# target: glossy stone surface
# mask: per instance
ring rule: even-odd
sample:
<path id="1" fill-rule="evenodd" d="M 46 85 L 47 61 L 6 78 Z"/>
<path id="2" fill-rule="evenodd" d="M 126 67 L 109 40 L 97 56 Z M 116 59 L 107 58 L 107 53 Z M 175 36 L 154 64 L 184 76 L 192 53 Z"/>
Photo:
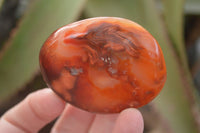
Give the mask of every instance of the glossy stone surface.
<path id="1" fill-rule="evenodd" d="M 158 95 L 164 85 L 166 78 L 166 70 L 165 63 L 161 49 L 156 41 L 149 32 L 137 24 L 129 20 L 120 18 L 108 17 L 98 17 L 79 21 L 62 27 L 53 33 L 46 41 L 40 51 L 40 63 L 41 71 L 46 82 L 56 93 L 68 102 L 77 107 L 91 112 L 104 113 L 116 113 L 121 111 L 126 108 L 133 107 L 138 108 L 148 103 Z"/>

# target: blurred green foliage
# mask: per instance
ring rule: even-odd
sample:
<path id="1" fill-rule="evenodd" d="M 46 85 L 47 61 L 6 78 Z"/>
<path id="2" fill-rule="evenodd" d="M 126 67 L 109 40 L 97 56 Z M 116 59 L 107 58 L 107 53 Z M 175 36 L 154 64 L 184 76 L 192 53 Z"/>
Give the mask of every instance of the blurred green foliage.
<path id="1" fill-rule="evenodd" d="M 44 0 L 34 0 L 30 5 L 15 31 L 14 35 L 4 44 L 4 48 L 0 52 L 0 104 L 2 103 L 35 77 L 39 70 L 38 57 L 40 48 L 45 40 L 53 31 L 62 26 L 82 18 L 101 16 L 112 16 L 130 19 L 138 23 L 144 27 L 157 39 L 163 50 L 167 67 L 167 82 L 160 96 L 153 101 L 152 105 L 158 113 L 161 120 L 161 122 L 154 131 L 165 133 L 171 132 L 172 133 L 198 133 L 197 121 L 200 117 L 198 115 L 194 116 L 194 107 L 198 113 L 199 106 L 193 103 L 198 103 L 195 92 L 189 72 L 184 41 L 184 14 L 200 14 L 200 4 L 199 0 L 173 0 L 94 0 Z"/>
<path id="2" fill-rule="evenodd" d="M 199 15 L 200 13 L 200 1 L 198 0 L 185 0 L 184 13 L 186 14 Z"/>
<path id="3" fill-rule="evenodd" d="M 39 61 L 38 63 L 39 55 L 39 51 L 46 38 L 55 30 L 60 27 L 73 21 L 77 20 L 83 6 L 85 0 L 75 0 L 71 1 L 61 0 L 57 1 L 53 0 L 37 0 L 30 4 L 32 5 L 19 25 L 19 27 L 15 34 L 15 37 L 7 42 L 6 47 L 1 51 L 2 53 L 0 59 L 0 96 L 2 100 L 12 94 L 12 93 L 17 91 L 16 89 L 29 82 L 34 75 L 38 72 L 39 68 Z"/>
<path id="4" fill-rule="evenodd" d="M 2 5 L 3 4 L 3 0 L 0 0 L 0 9 Z"/>

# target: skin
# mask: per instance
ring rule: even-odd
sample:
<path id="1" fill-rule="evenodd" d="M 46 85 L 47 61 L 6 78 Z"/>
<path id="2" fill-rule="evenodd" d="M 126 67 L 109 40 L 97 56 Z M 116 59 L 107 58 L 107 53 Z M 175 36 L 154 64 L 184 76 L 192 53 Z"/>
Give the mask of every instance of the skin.
<path id="1" fill-rule="evenodd" d="M 51 133 L 112 133 L 142 133 L 144 128 L 143 119 L 141 113 L 137 109 L 131 108 L 123 110 L 120 114 L 100 114 L 90 113 L 77 108 L 70 105 L 66 105 L 64 101 L 57 96 L 52 90 L 47 88 L 48 89 L 43 89 L 36 92 L 30 94 L 21 102 L 9 110 L 1 117 L 0 122 L 0 133 L 35 133 L 39 131 L 43 127 L 50 122 L 59 116 L 60 116 L 55 124 L 52 129 Z"/>

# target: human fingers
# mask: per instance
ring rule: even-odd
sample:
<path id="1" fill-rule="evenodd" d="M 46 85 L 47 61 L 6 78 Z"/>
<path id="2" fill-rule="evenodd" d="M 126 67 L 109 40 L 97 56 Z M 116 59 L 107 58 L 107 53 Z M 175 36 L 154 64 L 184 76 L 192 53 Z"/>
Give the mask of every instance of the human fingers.
<path id="1" fill-rule="evenodd" d="M 77 108 L 70 105 L 67 105 L 67 106 L 60 117 L 57 121 L 53 128 L 52 129 L 52 133 L 88 133 L 88 131 L 95 116 L 95 114 L 87 112 Z"/>
<path id="2" fill-rule="evenodd" d="M 127 109 L 121 112 L 119 116 L 116 121 L 116 124 L 115 125 L 112 133 L 143 133 L 144 125 L 143 119 L 141 114 L 138 110 L 133 108 L 128 108 L 130 109 Z"/>
<path id="3" fill-rule="evenodd" d="M 25 133 L 23 132 L 29 133 L 27 132 L 33 133 L 37 132 L 39 130 L 45 125 L 56 118 L 59 114 L 60 115 L 63 110 L 65 106 L 65 105 L 64 101 L 59 98 L 56 94 L 49 89 L 43 89 L 36 92 L 30 94 L 20 103 L 11 109 L 2 116 L 0 120 L 0 132 L 3 133 Z"/>
<path id="4" fill-rule="evenodd" d="M 97 114 L 95 118 L 92 125 L 91 126 L 90 131 L 89 129 L 89 133 L 111 133 L 112 131 L 116 120 L 119 115 L 117 114 Z"/>

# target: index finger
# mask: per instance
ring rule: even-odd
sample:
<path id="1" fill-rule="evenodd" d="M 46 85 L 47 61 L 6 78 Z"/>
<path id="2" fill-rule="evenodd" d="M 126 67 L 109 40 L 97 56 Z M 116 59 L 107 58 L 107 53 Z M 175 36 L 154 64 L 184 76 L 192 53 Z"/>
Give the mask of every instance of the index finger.
<path id="1" fill-rule="evenodd" d="M 54 119 L 59 115 L 60 115 L 63 110 L 65 106 L 65 102 L 59 98 L 56 94 L 49 89 L 44 89 L 33 93 L 28 96 L 20 103 L 10 110 L 4 114 L 0 120 L 0 132 L 5 133 L 13 133 L 13 132 L 17 133 L 28 132 L 35 132 L 39 131 L 42 127 Z"/>

